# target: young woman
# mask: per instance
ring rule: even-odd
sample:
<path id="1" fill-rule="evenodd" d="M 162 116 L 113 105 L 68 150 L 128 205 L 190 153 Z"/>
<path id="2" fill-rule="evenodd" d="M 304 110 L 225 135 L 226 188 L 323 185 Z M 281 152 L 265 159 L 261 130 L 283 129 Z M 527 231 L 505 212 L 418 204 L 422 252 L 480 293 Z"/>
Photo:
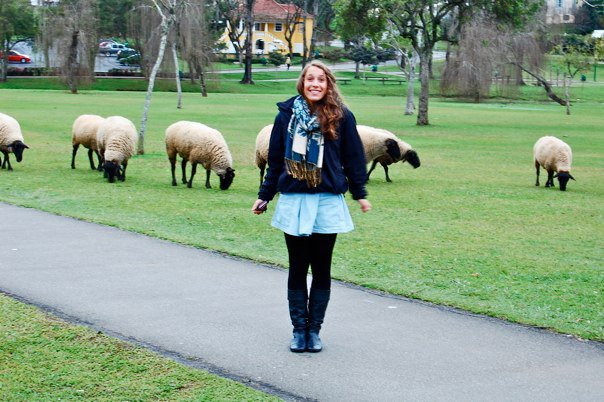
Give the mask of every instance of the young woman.
<path id="1" fill-rule="evenodd" d="M 322 62 L 313 61 L 303 69 L 297 84 L 298 95 L 278 104 L 279 111 L 272 130 L 269 148 L 267 173 L 259 192 L 259 196 L 252 208 L 254 213 L 261 214 L 266 210 L 266 204 L 280 191 L 280 195 L 271 224 L 284 232 L 289 258 L 288 296 L 290 316 L 293 327 L 293 338 L 289 346 L 292 352 L 320 352 L 322 348 L 319 331 L 323 322 L 330 295 L 331 275 L 330 271 L 332 254 L 337 234 L 351 231 L 354 227 L 343 194 L 349 190 L 363 212 L 370 211 L 371 205 L 366 198 L 366 165 L 363 147 L 356 129 L 356 122 L 353 115 L 343 104 L 333 74 Z M 312 284 L 308 295 L 306 279 L 309 265 L 312 271 Z"/>

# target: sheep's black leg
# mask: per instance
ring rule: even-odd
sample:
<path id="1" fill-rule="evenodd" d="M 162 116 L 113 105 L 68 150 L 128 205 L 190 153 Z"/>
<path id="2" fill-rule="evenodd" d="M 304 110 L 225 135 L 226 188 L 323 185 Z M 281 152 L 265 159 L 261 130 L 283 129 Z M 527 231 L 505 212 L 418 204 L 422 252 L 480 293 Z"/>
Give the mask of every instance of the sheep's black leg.
<path id="1" fill-rule="evenodd" d="M 184 158 L 183 157 L 181 165 L 182 169 L 182 180 L 183 184 L 187 184 L 186 173 L 186 168 L 187 160 Z M 190 186 L 191 185 L 187 186 L 190 187 Z"/>
<path id="2" fill-rule="evenodd" d="M 381 164 L 383 168 L 385 173 L 387 183 L 388 182 L 392 182 L 392 181 L 389 176 L 388 170 L 388 165 L 383 163 L 381 163 Z"/>
<path id="3" fill-rule="evenodd" d="M 101 156 L 97 150 L 96 150 L 93 152 L 97 155 L 98 163 L 98 167 L 97 165 L 96 170 L 100 171 L 102 170 L 101 157 Z"/>
<path id="4" fill-rule="evenodd" d="M 372 172 L 375 168 L 377 164 L 377 160 L 374 160 L 372 163 L 372 165 L 370 169 L 367 174 L 367 182 L 369 179 L 369 177 Z"/>
<path id="5" fill-rule="evenodd" d="M 88 150 L 88 154 L 90 165 L 92 170 L 96 170 L 97 167 L 95 166 L 93 158 L 93 150 L 91 149 Z"/>
<path id="6" fill-rule="evenodd" d="M 187 187 L 190 188 L 192 188 L 192 184 L 194 176 L 196 173 L 197 167 L 197 163 L 192 163 L 192 169 L 190 178 L 188 184 L 187 182 Z"/>
<path id="7" fill-rule="evenodd" d="M 177 186 L 177 182 L 175 176 L 175 170 L 176 160 L 176 156 L 173 157 L 175 158 L 169 158 L 169 160 L 171 167 L 172 182 L 172 186 Z"/>
<path id="8" fill-rule="evenodd" d="M 205 187 L 207 188 L 211 188 L 210 181 L 210 177 L 211 171 L 210 169 L 206 169 L 206 180 Z"/>
<path id="9" fill-rule="evenodd" d="M 128 163 L 129 162 L 125 161 L 122 164 L 122 173 L 120 179 L 122 182 L 125 181 L 126 177 L 126 171 Z"/>
<path id="10" fill-rule="evenodd" d="M 548 171 L 548 178 L 546 183 L 546 187 L 555 187 L 553 179 L 554 173 L 553 171 Z"/>
<path id="11" fill-rule="evenodd" d="M 539 186 L 540 166 L 538 162 L 536 161 L 535 160 L 536 176 L 536 182 L 535 186 Z"/>
<path id="12" fill-rule="evenodd" d="M 8 152 L 3 152 L 4 156 L 4 160 L 2 166 L 3 170 L 6 166 L 8 167 L 8 171 L 12 171 L 13 170 L 11 165 L 10 162 L 9 156 Z"/>
<path id="13" fill-rule="evenodd" d="M 79 144 L 74 144 L 76 145 L 73 145 L 72 157 L 71 166 L 72 169 L 75 169 L 75 159 L 77 151 L 79 147 Z"/>

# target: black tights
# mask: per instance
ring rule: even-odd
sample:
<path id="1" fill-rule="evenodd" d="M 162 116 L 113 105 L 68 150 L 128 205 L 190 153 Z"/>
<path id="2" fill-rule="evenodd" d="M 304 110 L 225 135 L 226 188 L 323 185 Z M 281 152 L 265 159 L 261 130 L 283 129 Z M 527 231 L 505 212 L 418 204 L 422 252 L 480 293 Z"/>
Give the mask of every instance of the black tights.
<path id="1" fill-rule="evenodd" d="M 329 290 L 331 282 L 331 262 L 333 249 L 335 245 L 337 234 L 322 234 L 314 233 L 309 236 L 294 236 L 285 234 L 285 238 L 289 256 L 289 266 L 288 289 L 295 290 L 307 289 L 306 280 L 310 264 L 313 277 L 311 287 L 315 289 Z"/>

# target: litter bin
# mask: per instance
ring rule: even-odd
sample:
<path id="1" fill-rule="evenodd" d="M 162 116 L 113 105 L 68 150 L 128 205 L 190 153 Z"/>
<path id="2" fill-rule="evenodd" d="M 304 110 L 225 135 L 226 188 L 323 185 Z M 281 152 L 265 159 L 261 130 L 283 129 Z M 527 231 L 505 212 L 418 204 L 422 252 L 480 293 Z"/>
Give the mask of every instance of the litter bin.
<path id="1" fill-rule="evenodd" d="M 586 80 L 586 75 L 584 74 L 582 74 L 580 78 L 582 82 L 585 82 Z"/>
<path id="2" fill-rule="evenodd" d="M 373 72 L 377 72 L 378 70 L 378 66 L 376 65 L 371 65 L 371 71 Z"/>

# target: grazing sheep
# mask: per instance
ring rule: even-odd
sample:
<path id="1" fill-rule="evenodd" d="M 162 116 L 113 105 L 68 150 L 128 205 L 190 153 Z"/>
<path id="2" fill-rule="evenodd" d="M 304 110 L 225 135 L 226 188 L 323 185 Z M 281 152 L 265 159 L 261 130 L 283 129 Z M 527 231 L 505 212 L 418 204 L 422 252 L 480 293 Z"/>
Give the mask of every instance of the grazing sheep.
<path id="1" fill-rule="evenodd" d="M 19 123 L 12 117 L 2 113 L 0 113 L 0 150 L 4 156 L 4 160 L 0 162 L 2 162 L 2 169 L 5 169 L 7 165 L 9 171 L 13 171 L 9 158 L 9 153 L 14 153 L 17 162 L 21 162 L 24 149 L 29 149 L 29 147 L 25 144 Z"/>
<path id="2" fill-rule="evenodd" d="M 81 145 L 88 149 L 88 153 L 91 169 L 98 169 L 99 171 L 102 169 L 101 158 L 97 145 L 97 133 L 99 126 L 104 119 L 97 115 L 85 115 L 80 116 L 74 121 L 72 129 L 72 142 L 73 148 L 72 155 L 71 168 L 75 170 L 75 159 L 79 146 Z M 93 152 L 96 153 L 98 160 L 98 167 L 94 165 L 93 156 Z"/>
<path id="3" fill-rule="evenodd" d="M 138 135 L 134 124 L 129 120 L 120 116 L 112 116 L 105 119 L 99 126 L 97 133 L 97 145 L 100 153 L 104 171 L 104 177 L 107 177 L 110 183 L 114 183 L 116 177 L 121 181 L 125 181 L 128 161 L 134 154 Z"/>
<path id="4" fill-rule="evenodd" d="M 534 162 L 536 170 L 536 186 L 539 186 L 539 182 L 540 166 L 544 168 L 548 173 L 548 178 L 544 187 L 554 187 L 553 179 L 557 177 L 559 182 L 561 191 L 566 191 L 566 187 L 569 179 L 576 180 L 570 173 L 572 158 L 572 151 L 569 145 L 557 138 L 552 136 L 543 136 L 534 144 Z"/>
<path id="5" fill-rule="evenodd" d="M 260 186 L 262 185 L 264 174 L 268 159 L 268 154 L 270 138 L 273 126 L 275 125 L 271 124 L 264 127 L 258 134 L 256 138 L 255 155 L 255 161 L 256 165 L 260 170 Z"/>
<path id="6" fill-rule="evenodd" d="M 389 131 L 362 125 L 357 125 L 357 129 L 363 145 L 367 163 L 373 161 L 372 165 L 367 175 L 367 180 L 379 161 L 383 167 L 385 172 L 387 182 L 391 182 L 388 172 L 388 165 L 401 161 L 403 162 L 407 161 L 415 168 L 419 167 L 421 163 L 417 154 L 408 143 L 401 140 L 395 135 Z"/>
<path id="7" fill-rule="evenodd" d="M 182 182 L 187 184 L 188 189 L 192 187 L 193 178 L 196 172 L 198 162 L 206 169 L 206 188 L 211 188 L 210 181 L 211 169 L 220 177 L 220 190 L 227 190 L 232 183 L 235 175 L 232 165 L 232 156 L 224 139 L 220 132 L 201 123 L 186 121 L 179 121 L 169 126 L 166 130 L 166 151 L 171 164 L 172 182 L 173 187 L 177 185 L 175 173 L 176 154 L 180 155 L 182 159 Z M 188 183 L 186 177 L 186 165 L 188 160 L 192 165 L 191 175 Z"/>

